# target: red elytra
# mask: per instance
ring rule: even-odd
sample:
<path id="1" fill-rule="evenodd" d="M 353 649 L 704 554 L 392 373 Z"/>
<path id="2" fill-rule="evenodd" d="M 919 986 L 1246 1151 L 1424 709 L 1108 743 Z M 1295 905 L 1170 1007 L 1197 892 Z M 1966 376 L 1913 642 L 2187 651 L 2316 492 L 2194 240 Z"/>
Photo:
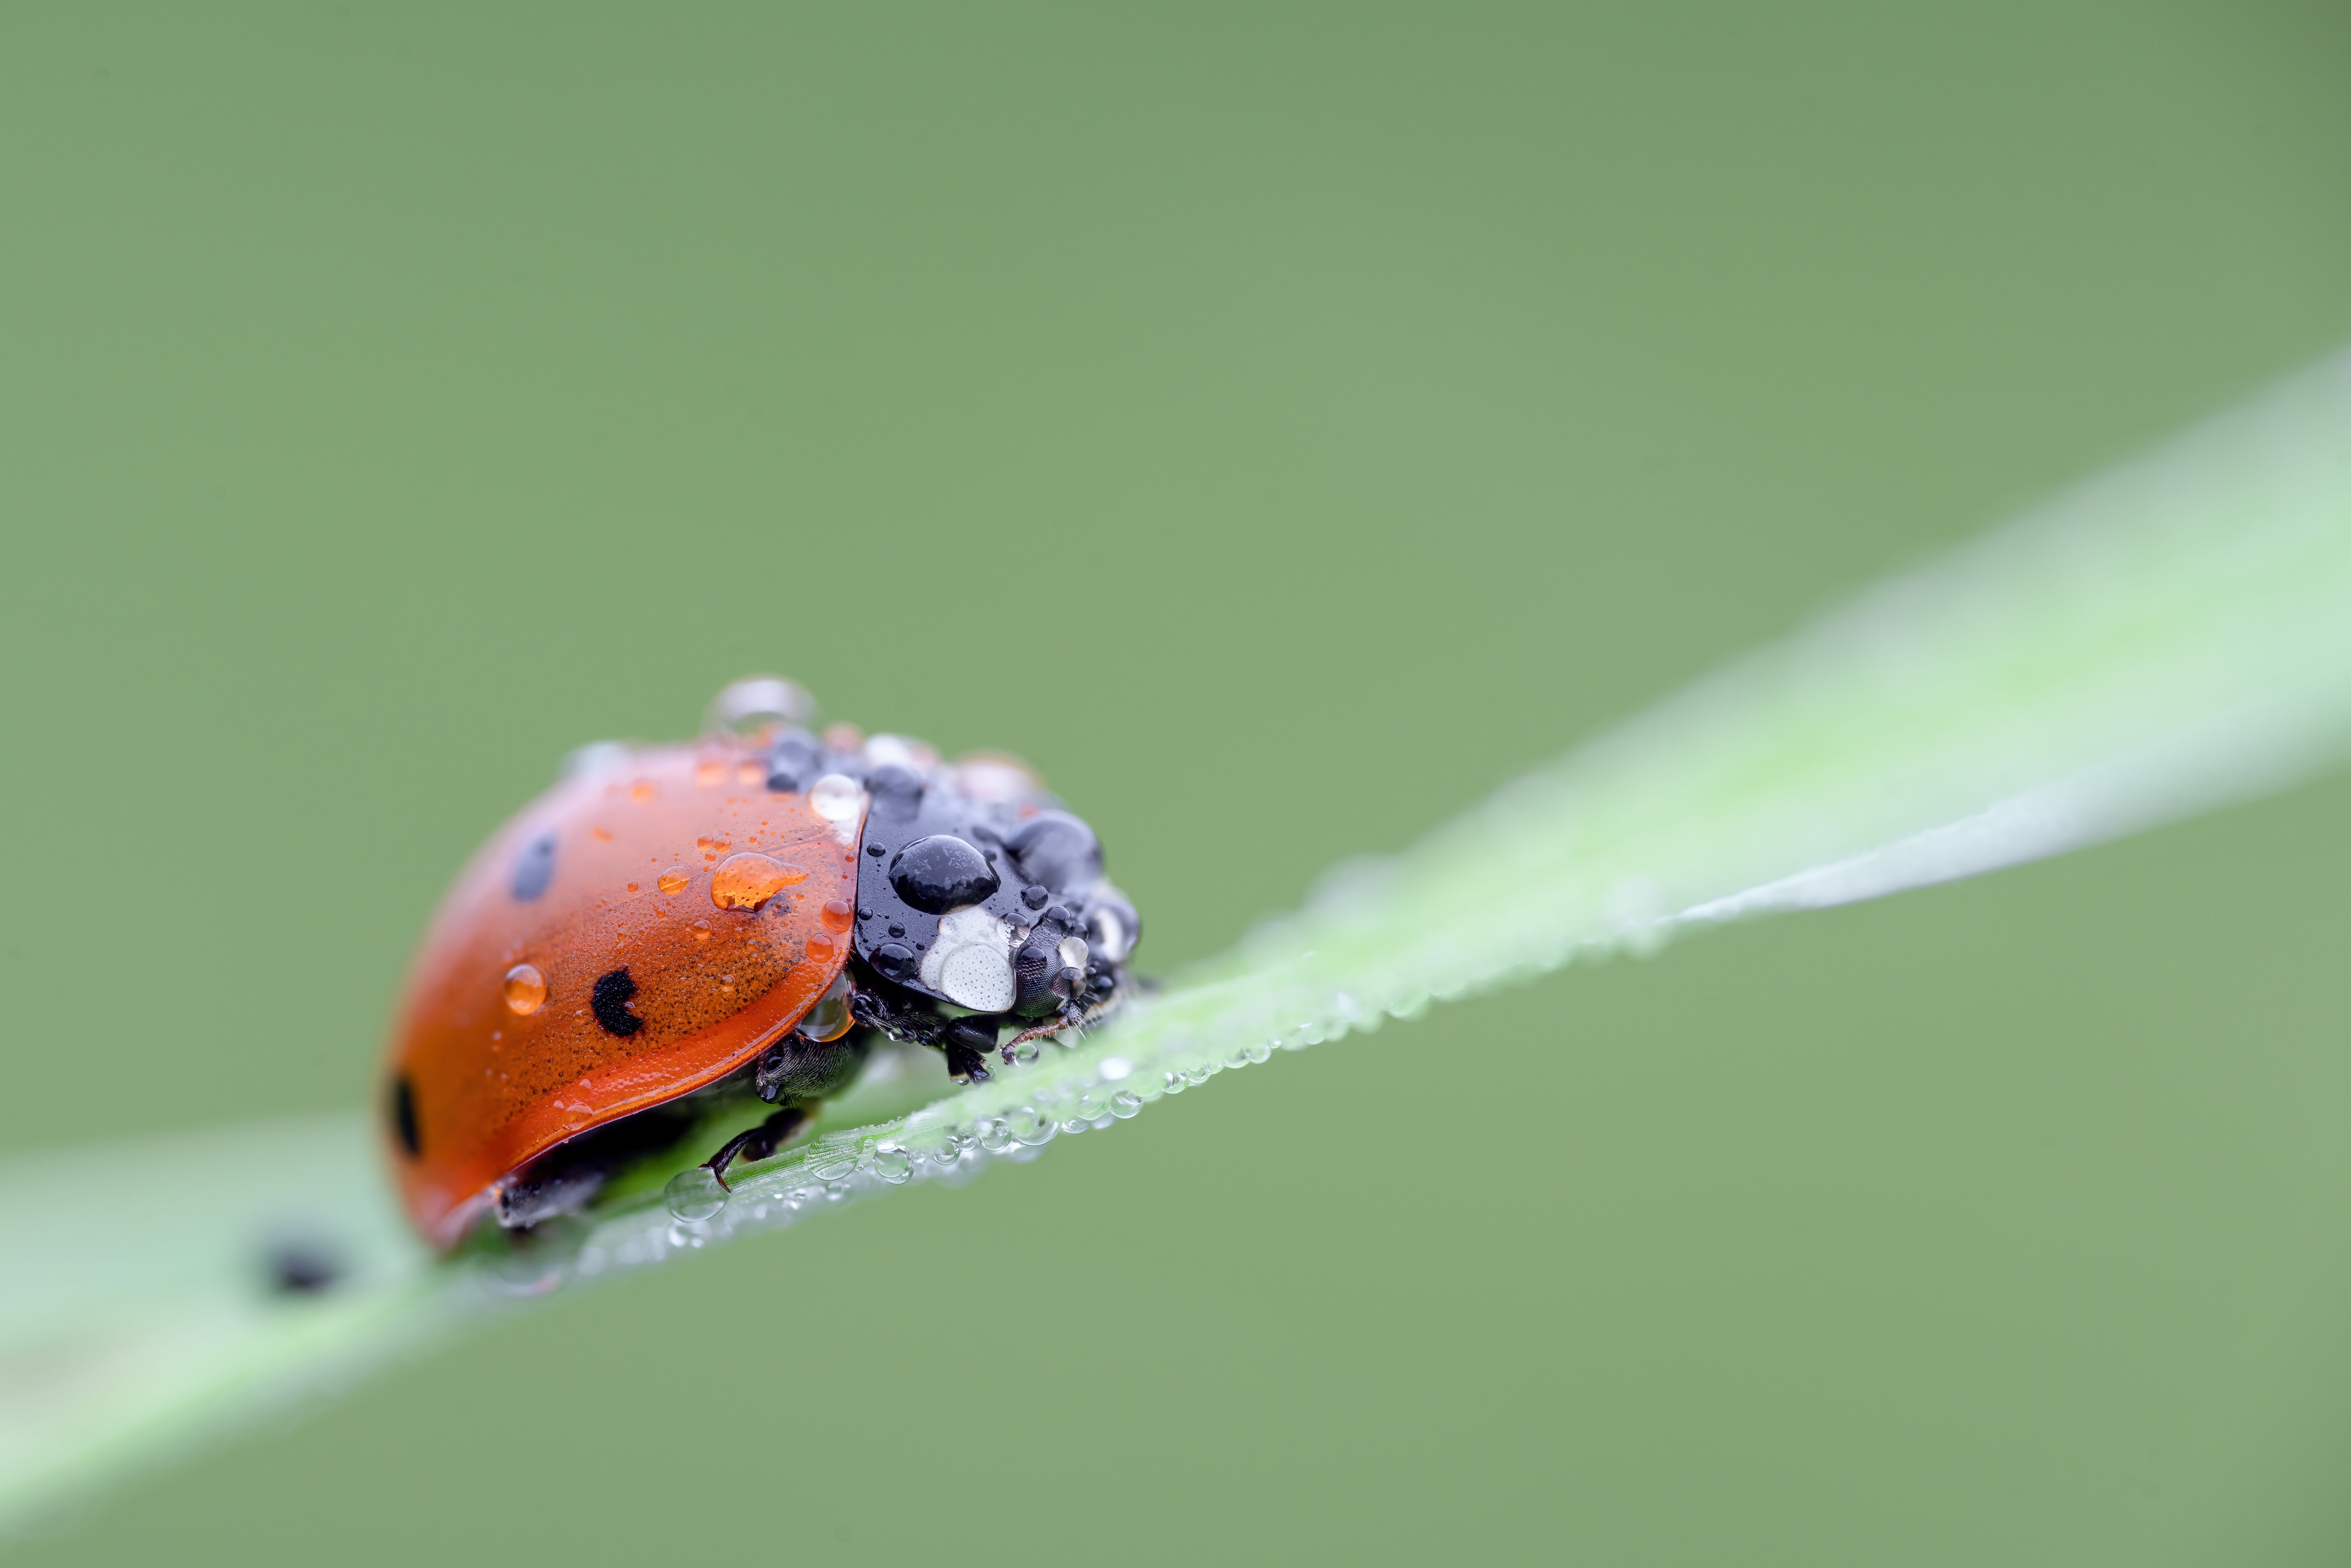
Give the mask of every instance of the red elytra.
<path id="1" fill-rule="evenodd" d="M 846 966 L 864 797 L 768 791 L 757 751 L 721 739 L 634 752 L 611 768 L 560 782 L 503 828 L 465 868 L 426 932 L 389 1049 L 387 1134 L 401 1195 L 416 1228 L 437 1247 L 452 1247 L 493 1201 L 500 1184 L 564 1141 L 713 1082 L 743 1067 L 802 1018 Z"/>

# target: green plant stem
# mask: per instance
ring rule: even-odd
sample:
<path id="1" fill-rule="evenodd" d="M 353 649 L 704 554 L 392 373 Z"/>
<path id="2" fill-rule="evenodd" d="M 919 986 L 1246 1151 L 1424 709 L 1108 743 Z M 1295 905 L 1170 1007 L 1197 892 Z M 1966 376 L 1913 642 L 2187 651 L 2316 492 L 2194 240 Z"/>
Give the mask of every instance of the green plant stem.
<path id="1" fill-rule="evenodd" d="M 1222 1071 L 1595 955 L 1654 950 L 1686 931 L 1750 915 L 1847 903 L 2046 856 L 2284 786 L 2338 758 L 2351 732 L 2351 358 L 2337 358 L 1747 659 L 1507 789 L 1398 857 L 1341 868 L 1310 903 L 1071 1046 L 1047 1046 L 1035 1063 L 899 1116 L 880 1087 L 863 1097 L 871 1124 L 831 1130 L 752 1171 L 717 1213 L 684 1219 L 651 1195 L 494 1265 L 430 1260 L 392 1219 L 356 1118 L 278 1124 L 148 1145 L 51 1155 L 0 1175 L 0 1221 L 13 1275 L 0 1319 L 0 1520 L 15 1519 L 496 1308 L 564 1282 L 655 1262 L 920 1179 L 968 1179 L 997 1157 L 1027 1158 L 1052 1138 L 1103 1128 Z M 316 1300 L 266 1289 L 267 1248 L 290 1237 L 340 1252 L 345 1282 Z"/>

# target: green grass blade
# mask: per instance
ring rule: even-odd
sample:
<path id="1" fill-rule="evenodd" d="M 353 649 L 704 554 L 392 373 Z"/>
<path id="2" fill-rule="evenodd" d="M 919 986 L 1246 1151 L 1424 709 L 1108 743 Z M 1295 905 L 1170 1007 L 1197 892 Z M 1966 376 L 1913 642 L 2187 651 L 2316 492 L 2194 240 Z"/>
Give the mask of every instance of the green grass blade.
<path id="1" fill-rule="evenodd" d="M 656 1261 L 919 1178 L 969 1179 L 995 1157 L 1027 1158 L 1054 1136 L 1102 1129 L 1215 1073 L 1591 956 L 1654 949 L 1686 930 L 1753 915 L 1846 903 L 2050 855 L 2282 786 L 2339 758 L 2351 730 L 2351 357 L 2324 365 L 1727 670 L 1508 789 L 1399 857 L 1343 868 L 1307 905 L 1075 1044 L 901 1116 L 904 1083 L 877 1084 L 838 1110 L 871 1123 L 829 1132 L 751 1172 L 722 1208 L 684 1218 L 650 1197 L 506 1266 L 502 1277 L 427 1262 L 393 1223 L 357 1125 L 335 1121 L 234 1131 L 171 1145 L 71 1153 L 0 1174 L 11 1282 L 0 1313 L 0 1519 L 6 1519 L 318 1382 L 345 1375 L 509 1294 Z M 268 1293 L 256 1272 L 276 1226 L 317 1236 L 352 1261 L 351 1283 L 315 1301 Z"/>
<path id="2" fill-rule="evenodd" d="M 314 1391 L 354 1377 L 445 1325 L 460 1295 L 398 1219 L 359 1117 L 300 1118 L 71 1151 L 0 1166 L 0 1240 L 8 1261 L 0 1298 L 0 1524 L 73 1497 L 123 1469 Z M 275 1288 L 273 1260 L 289 1247 L 330 1260 L 343 1273 L 338 1289 L 313 1296 Z"/>

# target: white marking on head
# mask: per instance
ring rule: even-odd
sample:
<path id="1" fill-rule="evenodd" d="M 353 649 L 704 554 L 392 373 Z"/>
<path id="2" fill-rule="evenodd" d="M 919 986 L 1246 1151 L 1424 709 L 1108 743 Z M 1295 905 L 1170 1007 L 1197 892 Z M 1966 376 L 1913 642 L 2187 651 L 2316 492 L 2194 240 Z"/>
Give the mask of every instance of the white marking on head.
<path id="1" fill-rule="evenodd" d="M 1016 998 L 1016 983 L 1013 968 L 1003 954 L 977 945 L 968 945 L 954 949 L 942 965 L 939 989 L 950 1000 L 981 1013 L 998 1013 L 1009 1009 Z"/>
<path id="2" fill-rule="evenodd" d="M 1016 998 L 1016 983 L 1008 954 L 1009 934 L 1004 923 L 979 905 L 964 905 L 948 911 L 942 916 L 936 939 L 923 958 L 919 974 L 925 986 L 977 1012 L 997 1013 L 1009 1009 Z"/>

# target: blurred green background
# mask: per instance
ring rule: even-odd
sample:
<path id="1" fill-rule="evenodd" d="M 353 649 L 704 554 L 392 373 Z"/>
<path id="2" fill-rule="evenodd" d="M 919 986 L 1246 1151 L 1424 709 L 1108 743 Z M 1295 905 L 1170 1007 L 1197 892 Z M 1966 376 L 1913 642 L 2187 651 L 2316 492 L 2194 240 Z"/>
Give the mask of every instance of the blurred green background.
<path id="1" fill-rule="evenodd" d="M 1217 950 L 1344 853 L 1397 846 L 1520 769 L 1807 613 L 2351 337 L 2351 16 L 2339 5 L 1742 6 L 18 6 L 0 19 L 0 656 L 6 709 L 0 1152 L 360 1101 L 413 937 L 455 866 L 580 741 L 685 734 L 726 678 L 772 667 L 804 680 L 837 718 L 1028 756 L 1102 831 L 1162 969 Z M 2090 854 L 1885 904 L 1739 929 L 1274 1062 L 962 1192 L 931 1189 L 566 1300 L 114 1495 L 24 1552 L 26 1562 L 1583 1561 L 1622 1563 L 2336 1563 L 2351 1554 L 2351 787 L 2341 783 Z M 1415 1158 L 1419 1135 L 1461 1122 L 1498 1129 L 1475 1154 Z"/>

